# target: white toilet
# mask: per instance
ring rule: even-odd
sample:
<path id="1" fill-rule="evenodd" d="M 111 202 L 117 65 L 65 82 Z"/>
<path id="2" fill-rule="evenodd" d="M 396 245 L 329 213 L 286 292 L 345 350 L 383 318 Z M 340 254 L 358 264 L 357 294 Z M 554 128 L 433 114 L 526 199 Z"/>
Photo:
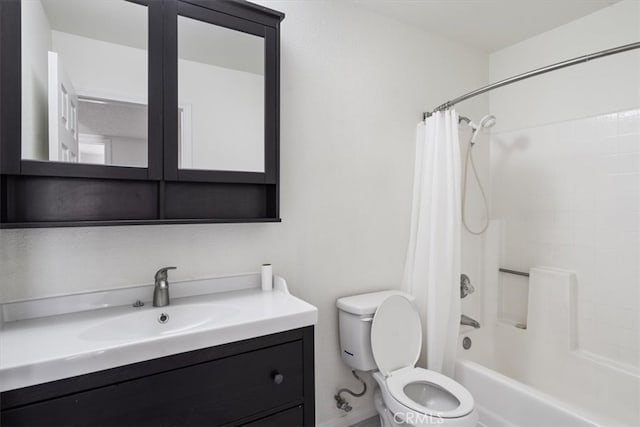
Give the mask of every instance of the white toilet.
<path id="1" fill-rule="evenodd" d="M 422 336 L 420 318 L 413 302 L 413 297 L 399 291 L 385 291 L 351 296 L 338 299 L 340 338 L 340 348 L 343 361 L 357 371 L 374 371 L 373 376 L 379 386 L 374 395 L 375 406 L 380 416 L 382 427 L 439 425 L 461 427 L 476 427 L 478 420 L 478 415 L 474 408 L 474 398 L 464 387 L 452 379 L 442 374 L 415 366 L 421 352 Z"/>

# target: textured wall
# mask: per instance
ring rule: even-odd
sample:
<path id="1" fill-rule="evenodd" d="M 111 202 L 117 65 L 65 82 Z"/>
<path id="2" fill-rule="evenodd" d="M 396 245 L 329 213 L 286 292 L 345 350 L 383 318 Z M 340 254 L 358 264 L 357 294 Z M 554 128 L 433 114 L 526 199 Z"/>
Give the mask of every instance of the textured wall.
<path id="1" fill-rule="evenodd" d="M 1 301 L 150 283 L 155 269 L 166 264 L 180 267 L 171 277 L 182 279 L 256 270 L 262 262 L 273 262 L 275 271 L 288 279 L 292 292 L 320 308 L 316 334 L 318 422 L 333 426 L 343 424 L 332 397 L 338 386 L 357 386 L 338 354 L 336 298 L 355 293 L 398 287 L 401 279 L 408 236 L 416 125 L 423 112 L 458 94 L 487 83 L 488 59 L 486 54 L 434 36 L 363 9 L 336 1 L 292 2 L 262 2 L 288 14 L 282 25 L 281 156 L 281 224 L 237 224 L 20 230 L 0 231 Z M 370 393 L 366 398 L 352 399 L 351 421 L 373 413 Z M 478 100 L 461 106 L 466 114 L 479 115 L 486 111 L 486 101 Z"/>

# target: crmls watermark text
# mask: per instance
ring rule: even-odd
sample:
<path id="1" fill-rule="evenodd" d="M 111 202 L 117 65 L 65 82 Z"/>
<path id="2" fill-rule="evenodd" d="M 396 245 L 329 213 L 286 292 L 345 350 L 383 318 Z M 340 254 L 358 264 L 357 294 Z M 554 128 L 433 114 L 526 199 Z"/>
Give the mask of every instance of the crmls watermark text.
<path id="1" fill-rule="evenodd" d="M 401 424 L 401 423 L 416 424 L 431 424 L 436 425 L 444 423 L 444 420 L 438 415 L 430 415 L 412 412 L 405 413 L 399 412 L 395 414 L 394 413 L 393 418 L 394 422 Z"/>

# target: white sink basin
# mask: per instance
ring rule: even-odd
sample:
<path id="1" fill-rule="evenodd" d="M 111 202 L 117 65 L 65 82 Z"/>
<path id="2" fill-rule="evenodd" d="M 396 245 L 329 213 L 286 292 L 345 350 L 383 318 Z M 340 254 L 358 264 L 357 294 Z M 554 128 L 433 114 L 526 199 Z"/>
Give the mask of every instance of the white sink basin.
<path id="1" fill-rule="evenodd" d="M 153 285 L 0 304 L 0 392 L 81 375 L 166 356 L 258 337 L 312 325 L 317 322 L 317 308 L 291 295 L 283 278 L 274 276 L 274 291 L 261 291 L 261 273 L 247 274 L 180 282 L 176 283 L 171 305 L 164 307 L 152 307 L 150 303 L 140 308 L 131 307 L 132 301 L 141 300 L 152 295 Z M 158 321 L 163 312 L 169 316 L 164 324 Z"/>
<path id="2" fill-rule="evenodd" d="M 162 307 L 143 307 L 131 313 L 116 316 L 89 327 L 79 334 L 79 338 L 90 341 L 113 341 L 146 339 L 187 332 L 201 327 L 205 327 L 223 321 L 227 321 L 239 312 L 238 308 L 230 305 L 222 304 L 186 304 Z"/>

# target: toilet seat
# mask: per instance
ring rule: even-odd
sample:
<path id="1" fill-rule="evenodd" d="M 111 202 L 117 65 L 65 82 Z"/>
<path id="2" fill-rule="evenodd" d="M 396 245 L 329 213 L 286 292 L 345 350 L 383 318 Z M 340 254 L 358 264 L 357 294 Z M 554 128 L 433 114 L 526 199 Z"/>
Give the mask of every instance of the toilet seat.
<path id="1" fill-rule="evenodd" d="M 437 372 L 415 367 L 409 367 L 395 372 L 386 378 L 386 383 L 390 394 L 397 402 L 410 409 L 417 412 L 442 418 L 457 418 L 465 416 L 472 412 L 474 408 L 474 400 L 469 391 L 465 389 L 462 385 L 450 378 Z M 447 409 L 426 406 L 407 395 L 405 388 L 412 384 L 418 385 L 422 383 L 426 383 L 434 385 L 442 395 L 442 397 L 447 397 L 447 395 L 456 399 L 459 403 L 455 408 Z"/>
<path id="2" fill-rule="evenodd" d="M 404 410 L 450 420 L 466 417 L 474 411 L 474 398 L 463 386 L 452 379 L 437 372 L 415 367 L 421 351 L 422 333 L 420 318 L 414 305 L 404 297 L 399 295 L 392 295 L 383 301 L 375 312 L 371 328 L 371 346 L 374 359 L 380 371 L 373 376 L 380 383 L 384 382 L 385 392 L 396 404 L 397 413 Z M 420 387 L 425 384 L 433 386 L 430 390 L 422 390 L 424 397 L 416 400 L 409 395 L 407 389 L 413 385 L 415 389 L 412 393 L 420 393 Z M 426 404 L 429 399 L 433 404 Z M 381 373 L 385 378 L 378 377 Z"/>

